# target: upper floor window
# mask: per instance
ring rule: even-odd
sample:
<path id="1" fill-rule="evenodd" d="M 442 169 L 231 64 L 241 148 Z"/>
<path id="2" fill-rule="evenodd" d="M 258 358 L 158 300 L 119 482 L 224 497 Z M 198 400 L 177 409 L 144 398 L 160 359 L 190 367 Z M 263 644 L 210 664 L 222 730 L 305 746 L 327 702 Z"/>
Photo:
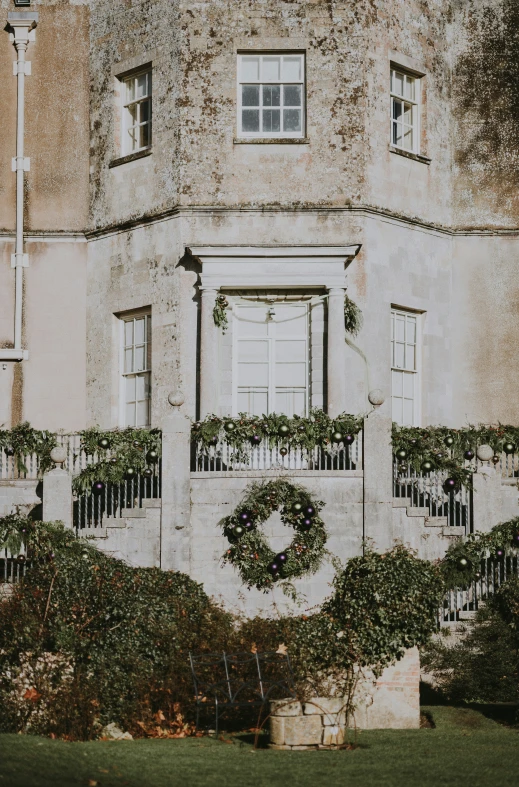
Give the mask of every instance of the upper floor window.
<path id="1" fill-rule="evenodd" d="M 393 309 L 391 313 L 391 352 L 392 380 L 391 384 L 392 404 L 392 418 L 398 425 L 413 426 L 418 426 L 420 421 L 419 404 L 420 400 L 419 357 L 419 314 Z"/>
<path id="2" fill-rule="evenodd" d="M 413 153 L 419 153 L 419 116 L 420 94 L 420 79 L 401 70 L 391 68 L 391 145 Z"/>
<path id="3" fill-rule="evenodd" d="M 152 118 L 152 76 L 151 69 L 126 77 L 122 81 L 123 108 L 122 119 L 122 154 L 127 155 L 151 146 Z"/>
<path id="4" fill-rule="evenodd" d="M 281 55 L 271 54 L 259 55 L 246 54 L 238 56 L 238 131 L 240 137 L 290 137 L 295 138 L 304 136 L 304 94 L 305 90 L 304 59 L 303 54 L 293 54 Z"/>
<path id="5" fill-rule="evenodd" d="M 121 318 L 121 351 L 122 355 L 121 396 L 122 411 L 121 418 L 124 426 L 137 427 L 146 427 L 150 425 L 151 383 L 151 313 L 142 313 L 134 316 L 125 317 Z"/>

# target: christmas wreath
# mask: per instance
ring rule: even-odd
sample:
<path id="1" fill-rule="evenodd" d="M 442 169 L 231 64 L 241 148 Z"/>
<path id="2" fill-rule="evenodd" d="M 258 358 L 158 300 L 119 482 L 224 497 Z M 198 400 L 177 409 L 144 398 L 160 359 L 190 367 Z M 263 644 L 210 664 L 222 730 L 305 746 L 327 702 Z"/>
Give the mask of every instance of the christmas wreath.
<path id="1" fill-rule="evenodd" d="M 307 490 L 284 479 L 279 479 L 261 484 L 252 484 L 241 502 L 234 512 L 219 522 L 231 545 L 223 557 L 224 562 L 231 564 L 237 568 L 244 583 L 250 588 L 255 587 L 266 592 L 278 581 L 286 595 L 293 595 L 295 591 L 290 581 L 316 572 L 320 566 L 326 553 L 325 546 L 327 535 L 323 521 L 318 514 L 324 502 L 313 500 Z M 294 528 L 296 534 L 290 545 L 279 553 L 273 552 L 260 528 L 275 510 L 279 510 L 283 523 Z"/>

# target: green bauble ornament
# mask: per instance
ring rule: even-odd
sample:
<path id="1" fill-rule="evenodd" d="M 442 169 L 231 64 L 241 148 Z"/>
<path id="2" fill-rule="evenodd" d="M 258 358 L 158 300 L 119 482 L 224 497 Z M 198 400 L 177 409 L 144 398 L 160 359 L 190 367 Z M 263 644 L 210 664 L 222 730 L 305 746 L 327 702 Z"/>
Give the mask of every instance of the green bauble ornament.
<path id="1" fill-rule="evenodd" d="M 516 448 L 514 444 L 510 442 L 506 442 L 503 446 L 503 451 L 508 455 L 514 454 L 516 450 Z"/>
<path id="2" fill-rule="evenodd" d="M 153 470 L 150 468 L 145 468 L 142 473 L 143 477 L 149 478 L 153 476 Z"/>
<path id="3" fill-rule="evenodd" d="M 244 534 L 245 532 L 244 528 L 240 525 L 236 525 L 233 529 L 232 532 L 235 538 L 241 538 Z"/>
<path id="4" fill-rule="evenodd" d="M 426 460 L 422 463 L 421 468 L 421 470 L 425 473 L 430 473 L 433 469 L 433 463 L 428 460 Z"/>
<path id="5" fill-rule="evenodd" d="M 279 427 L 278 432 L 280 435 L 285 436 L 289 434 L 290 430 L 288 426 L 289 425 L 283 424 Z"/>
<path id="6" fill-rule="evenodd" d="M 288 454 L 288 450 L 286 447 L 282 447 L 279 452 L 282 456 L 286 456 Z"/>
<path id="7" fill-rule="evenodd" d="M 159 457 L 158 453 L 156 450 L 152 449 L 147 453 L 146 458 L 149 463 L 155 463 L 158 461 Z"/>
<path id="8" fill-rule="evenodd" d="M 128 469 L 127 467 L 125 474 L 127 478 L 133 478 L 137 473 L 135 469 L 136 468 L 130 467 Z"/>
<path id="9" fill-rule="evenodd" d="M 332 433 L 332 442 L 336 443 L 340 443 L 343 439 L 343 435 L 340 431 L 336 431 Z"/>
<path id="10" fill-rule="evenodd" d="M 114 465 L 117 464 L 118 460 L 117 457 L 113 456 L 115 457 L 111 457 L 109 461 L 110 463 L 110 464 Z"/>
<path id="11" fill-rule="evenodd" d="M 291 507 L 292 512 L 297 515 L 301 513 L 303 509 L 303 504 L 299 502 L 295 502 Z"/>
<path id="12" fill-rule="evenodd" d="M 407 458 L 407 451 L 404 449 L 401 449 L 397 450 L 395 455 L 399 460 L 403 460 Z"/>
<path id="13" fill-rule="evenodd" d="M 110 446 L 110 441 L 106 438 L 101 438 L 98 443 L 99 447 L 105 450 L 109 448 Z"/>
<path id="14" fill-rule="evenodd" d="M 454 443 L 455 442 L 454 437 L 451 436 L 451 435 L 447 435 L 444 440 L 444 444 L 448 447 L 452 446 Z"/>
<path id="15" fill-rule="evenodd" d="M 232 421 L 226 421 L 224 425 L 224 430 L 229 433 L 232 433 L 236 428 L 236 424 Z"/>

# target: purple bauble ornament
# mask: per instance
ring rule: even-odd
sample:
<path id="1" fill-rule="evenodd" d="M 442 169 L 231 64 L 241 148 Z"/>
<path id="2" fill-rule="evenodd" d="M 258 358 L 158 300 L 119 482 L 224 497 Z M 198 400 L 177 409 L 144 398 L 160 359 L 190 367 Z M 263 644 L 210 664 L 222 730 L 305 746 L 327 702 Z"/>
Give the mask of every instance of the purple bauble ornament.
<path id="1" fill-rule="evenodd" d="M 262 438 L 258 434 L 257 436 L 256 434 L 251 437 L 251 443 L 254 445 L 259 445 L 261 442 Z"/>
<path id="2" fill-rule="evenodd" d="M 475 455 L 473 451 L 469 449 L 464 452 L 464 458 L 469 461 L 473 459 Z"/>
<path id="3" fill-rule="evenodd" d="M 283 552 L 276 555 L 275 560 L 274 562 L 280 566 L 284 565 L 286 563 L 287 559 L 287 553 Z"/>
<path id="4" fill-rule="evenodd" d="M 453 492 L 456 490 L 457 486 L 456 480 L 452 478 L 447 478 L 442 486 L 446 494 Z"/>
<path id="5" fill-rule="evenodd" d="M 94 483 L 92 487 L 92 492 L 95 494 L 100 494 L 104 491 L 105 487 L 105 486 L 104 482 L 100 481 L 94 482 Z"/>
<path id="6" fill-rule="evenodd" d="M 242 511 L 238 516 L 240 523 L 241 524 L 245 522 L 248 522 L 251 518 L 251 517 L 250 513 L 246 511 Z"/>
<path id="7" fill-rule="evenodd" d="M 498 546 L 495 550 L 495 558 L 499 560 L 504 558 L 505 556 L 505 552 L 504 548 Z"/>
<path id="8" fill-rule="evenodd" d="M 512 544 L 515 548 L 519 548 L 519 532 L 516 532 L 512 537 Z"/>
<path id="9" fill-rule="evenodd" d="M 343 439 L 343 443 L 346 445 L 351 445 L 354 441 L 354 436 L 350 434 L 346 434 Z"/>
<path id="10" fill-rule="evenodd" d="M 267 569 L 269 573 L 273 576 L 277 575 L 278 574 L 281 567 L 281 565 L 275 561 L 274 561 L 268 565 Z"/>
<path id="11" fill-rule="evenodd" d="M 250 521 L 245 521 L 247 522 L 243 522 L 241 526 L 245 529 L 244 530 L 248 532 L 253 529 L 254 526 L 252 522 Z"/>
<path id="12" fill-rule="evenodd" d="M 300 530 L 306 531 L 310 530 L 312 526 L 312 520 L 310 519 L 304 519 L 300 526 Z"/>
<path id="13" fill-rule="evenodd" d="M 315 514 L 315 509 L 311 504 L 304 509 L 304 513 L 307 518 L 312 518 Z"/>

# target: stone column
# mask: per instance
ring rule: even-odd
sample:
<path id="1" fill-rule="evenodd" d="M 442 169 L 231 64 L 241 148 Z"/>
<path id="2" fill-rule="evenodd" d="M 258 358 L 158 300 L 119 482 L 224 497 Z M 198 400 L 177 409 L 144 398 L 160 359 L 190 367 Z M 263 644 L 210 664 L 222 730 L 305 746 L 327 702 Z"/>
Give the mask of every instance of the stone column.
<path id="1" fill-rule="evenodd" d="M 179 391 L 170 395 L 168 400 L 175 410 L 164 418 L 162 426 L 162 514 L 161 537 L 161 556 L 160 565 L 163 570 L 176 570 L 189 574 L 190 550 L 190 465 L 191 425 L 189 419 L 179 410 L 185 398 Z"/>
<path id="2" fill-rule="evenodd" d="M 344 411 L 346 400 L 345 347 L 344 310 L 344 288 L 332 288 L 329 290 L 328 303 L 327 349 L 327 410 L 329 416 L 334 417 Z"/>
<path id="3" fill-rule="evenodd" d="M 214 325 L 213 311 L 217 294 L 216 289 L 203 289 L 201 297 L 201 330 L 200 353 L 200 419 L 204 418 L 209 414 L 217 412 L 218 408 L 219 382 L 218 355 L 218 328 Z"/>
<path id="4" fill-rule="evenodd" d="M 51 459 L 58 467 L 44 474 L 43 481 L 43 520 L 48 522 L 61 521 L 67 528 L 73 528 L 72 478 L 69 472 L 62 468 L 67 456 L 65 448 L 58 446 L 51 451 Z"/>
<path id="5" fill-rule="evenodd" d="M 474 531 L 488 532 L 495 526 L 504 520 L 502 508 L 503 495 L 501 473 L 493 467 L 479 464 L 478 470 L 473 476 L 473 511 Z M 517 490 L 512 490 L 514 501 L 516 503 Z"/>
<path id="6" fill-rule="evenodd" d="M 393 479 L 391 434 L 392 424 L 392 419 L 373 410 L 364 420 L 363 444 L 364 480 L 364 537 L 371 540 L 376 551 L 381 552 L 391 548 L 393 540 L 392 526 L 393 496 Z"/>

